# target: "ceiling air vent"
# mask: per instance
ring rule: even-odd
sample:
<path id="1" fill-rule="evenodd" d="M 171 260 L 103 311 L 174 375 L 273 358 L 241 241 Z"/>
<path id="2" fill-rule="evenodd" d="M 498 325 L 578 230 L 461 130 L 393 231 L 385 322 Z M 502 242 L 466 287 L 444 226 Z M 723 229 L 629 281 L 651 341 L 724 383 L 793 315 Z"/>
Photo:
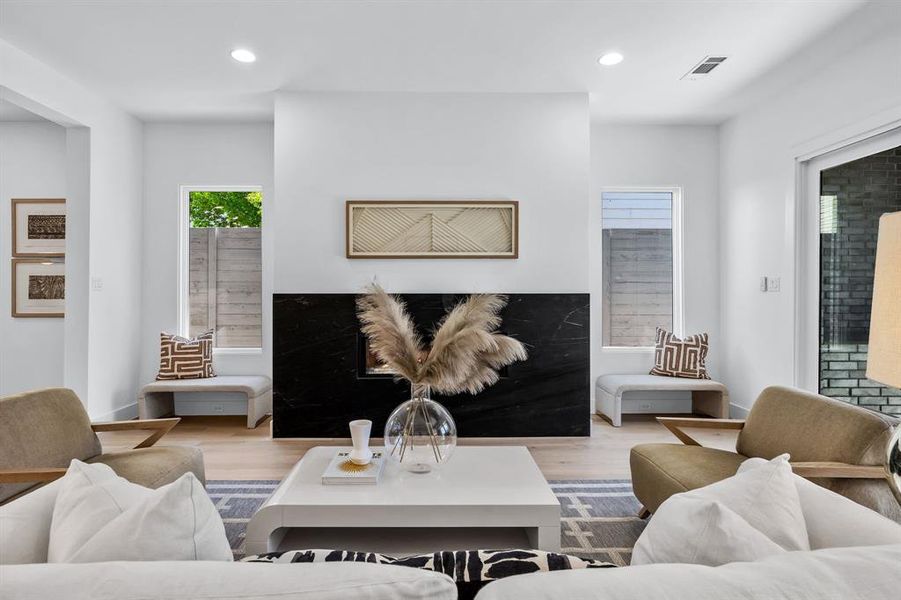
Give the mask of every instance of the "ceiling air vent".
<path id="1" fill-rule="evenodd" d="M 724 56 L 707 56 L 680 79 L 694 80 L 708 75 L 717 67 L 725 61 L 728 58 Z"/>

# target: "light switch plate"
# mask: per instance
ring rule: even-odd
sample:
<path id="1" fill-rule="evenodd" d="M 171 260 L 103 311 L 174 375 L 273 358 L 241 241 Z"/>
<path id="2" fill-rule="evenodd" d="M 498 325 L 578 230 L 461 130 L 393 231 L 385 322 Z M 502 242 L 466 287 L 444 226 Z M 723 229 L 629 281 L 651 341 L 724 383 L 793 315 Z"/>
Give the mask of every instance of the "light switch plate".
<path id="1" fill-rule="evenodd" d="M 103 279 L 99 277 L 92 277 L 91 280 L 91 289 L 95 291 L 99 291 L 103 289 Z"/>
<path id="2" fill-rule="evenodd" d="M 767 277 L 764 276 L 760 278 L 760 291 L 763 292 L 767 292 L 768 290 L 768 281 Z"/>

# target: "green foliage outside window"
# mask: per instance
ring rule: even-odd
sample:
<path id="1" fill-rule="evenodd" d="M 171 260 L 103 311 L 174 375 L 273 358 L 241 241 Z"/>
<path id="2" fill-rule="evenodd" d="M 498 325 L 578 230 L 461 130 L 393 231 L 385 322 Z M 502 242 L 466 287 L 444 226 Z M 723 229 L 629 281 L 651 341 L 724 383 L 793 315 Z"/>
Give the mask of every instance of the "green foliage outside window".
<path id="1" fill-rule="evenodd" d="M 236 227 L 260 227 L 262 215 L 262 196 L 260 192 L 198 191 L 192 191 L 189 195 L 191 226 L 193 228 Z"/>

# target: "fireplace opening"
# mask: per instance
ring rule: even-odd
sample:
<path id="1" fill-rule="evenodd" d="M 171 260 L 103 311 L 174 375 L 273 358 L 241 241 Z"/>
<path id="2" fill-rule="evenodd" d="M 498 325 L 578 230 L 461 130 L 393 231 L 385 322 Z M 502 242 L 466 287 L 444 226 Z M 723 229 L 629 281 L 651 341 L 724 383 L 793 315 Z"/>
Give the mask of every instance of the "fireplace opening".
<path id="1" fill-rule="evenodd" d="M 397 374 L 391 368 L 378 358 L 374 352 L 369 347 L 369 339 L 363 334 L 358 332 L 357 339 L 357 366 L 356 370 L 358 379 L 375 378 L 392 378 Z M 423 353 L 420 360 L 425 360 L 427 353 Z"/>

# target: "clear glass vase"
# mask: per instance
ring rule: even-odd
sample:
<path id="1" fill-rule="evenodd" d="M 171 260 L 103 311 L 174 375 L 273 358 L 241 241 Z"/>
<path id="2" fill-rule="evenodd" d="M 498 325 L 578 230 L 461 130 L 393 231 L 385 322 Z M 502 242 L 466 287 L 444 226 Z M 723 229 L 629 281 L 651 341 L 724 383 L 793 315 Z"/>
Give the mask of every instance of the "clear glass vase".
<path id="1" fill-rule="evenodd" d="M 428 385 L 412 384 L 411 389 L 411 399 L 401 404 L 391 413 L 385 426 L 384 439 L 387 457 L 408 471 L 416 473 L 426 473 L 446 463 L 453 453 L 456 446 L 457 434 L 455 422 L 445 407 L 430 399 L 430 389 Z"/>

